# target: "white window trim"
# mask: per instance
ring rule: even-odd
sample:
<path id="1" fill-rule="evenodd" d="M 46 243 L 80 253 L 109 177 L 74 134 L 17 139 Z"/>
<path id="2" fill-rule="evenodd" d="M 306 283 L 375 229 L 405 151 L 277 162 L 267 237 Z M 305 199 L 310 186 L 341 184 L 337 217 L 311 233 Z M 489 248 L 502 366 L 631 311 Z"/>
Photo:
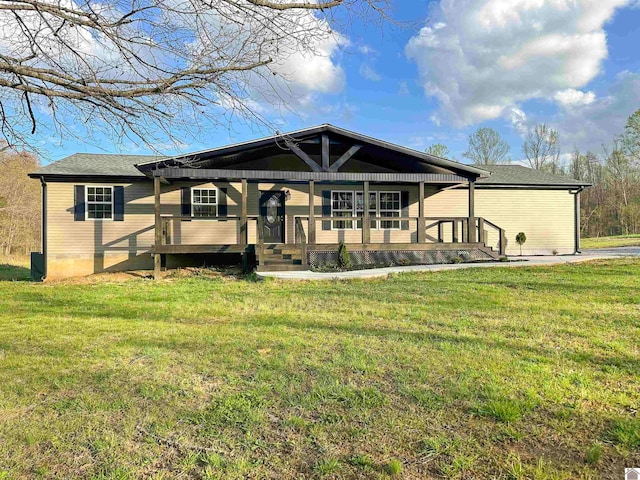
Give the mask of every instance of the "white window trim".
<path id="1" fill-rule="evenodd" d="M 382 219 L 380 204 L 380 197 L 382 193 L 391 194 L 397 194 L 399 202 L 399 210 L 391 210 L 385 209 L 385 212 L 392 212 L 397 211 L 400 215 L 397 217 L 387 217 L 390 219 L 398 219 L 398 228 L 380 228 L 379 224 L 378 226 L 380 230 L 396 231 L 402 229 L 402 225 L 401 221 L 402 215 L 402 191 L 378 191 L 377 204 L 377 208 L 378 216 Z M 386 220 L 380 220 L 380 224 Z"/>
<path id="2" fill-rule="evenodd" d="M 370 190 L 368 194 L 375 194 L 376 198 L 375 213 L 375 217 L 381 217 L 380 202 L 380 197 L 382 193 L 393 194 L 398 194 L 400 207 L 398 210 L 384 210 L 390 212 L 396 211 L 399 213 L 399 217 L 388 217 L 389 221 L 393 221 L 397 218 L 398 224 L 398 228 L 381 228 L 381 222 L 386 221 L 386 220 L 375 221 L 376 225 L 377 226 L 370 228 L 374 230 L 397 231 L 402 229 L 402 191 L 386 191 Z M 364 199 L 364 190 L 331 190 L 331 217 L 334 217 L 333 196 L 334 193 L 353 193 L 353 204 L 352 217 L 358 217 L 357 202 L 356 198 L 358 194 L 362 194 L 363 198 L 363 209 L 368 207 L 368 200 Z M 361 230 L 362 228 L 357 225 L 359 220 L 352 220 L 352 228 L 338 228 L 334 227 L 334 223 L 340 220 L 331 220 L 331 230 L 338 231 Z M 364 221 L 364 209 L 363 212 L 363 216 L 361 221 Z"/>
<path id="3" fill-rule="evenodd" d="M 85 220 L 92 221 L 113 221 L 115 214 L 115 187 L 112 185 L 85 185 Z M 89 188 L 107 188 L 111 189 L 111 218 L 90 218 L 89 215 Z M 106 204 L 109 202 L 91 202 L 91 204 Z"/>
<path id="4" fill-rule="evenodd" d="M 218 187 L 207 187 L 195 186 L 191 188 L 191 196 L 190 194 L 191 202 L 191 218 L 196 219 L 200 219 L 217 218 L 219 214 L 219 205 L 220 193 Z M 214 190 L 216 193 L 216 204 L 210 204 L 194 203 L 194 190 Z M 213 205 L 215 206 L 215 215 L 211 216 L 194 216 L 194 206 L 199 206 L 206 205 L 210 206 Z"/>
<path id="5" fill-rule="evenodd" d="M 357 230 L 357 220 L 331 220 L 331 230 L 342 231 Z M 356 198 L 355 191 L 347 190 L 331 190 L 331 201 L 330 205 L 331 209 L 331 217 L 334 217 L 334 206 L 333 208 L 334 200 L 334 193 L 350 193 L 353 195 L 352 204 L 352 217 L 356 217 L 355 213 L 356 205 Z M 338 228 L 334 226 L 335 223 L 340 221 L 351 222 L 352 226 L 349 228 Z M 346 210 L 341 210 L 339 211 L 343 212 Z"/>

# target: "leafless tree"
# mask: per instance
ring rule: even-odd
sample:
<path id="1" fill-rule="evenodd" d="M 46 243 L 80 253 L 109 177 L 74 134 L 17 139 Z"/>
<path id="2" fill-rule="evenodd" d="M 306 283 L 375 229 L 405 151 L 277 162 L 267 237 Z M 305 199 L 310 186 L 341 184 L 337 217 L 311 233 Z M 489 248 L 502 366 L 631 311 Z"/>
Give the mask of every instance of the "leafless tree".
<path id="1" fill-rule="evenodd" d="M 449 148 L 445 145 L 440 143 L 437 143 L 432 145 L 425 149 L 425 152 L 428 154 L 443 158 L 450 158 L 450 152 Z"/>
<path id="2" fill-rule="evenodd" d="M 38 162 L 35 156 L 24 153 L 0 152 L 0 168 L 3 173 L 0 177 L 0 254 L 8 255 L 15 254 L 26 254 L 31 250 L 38 247 L 40 240 L 40 184 L 27 177 L 27 173 L 37 170 Z"/>
<path id="3" fill-rule="evenodd" d="M 7 144 L 15 148 L 31 144 L 34 132 L 51 125 L 57 134 L 76 134 L 74 127 L 78 121 L 87 124 L 87 131 L 98 128 L 121 137 L 129 136 L 152 144 L 160 138 L 171 138 L 171 131 L 178 123 L 191 129 L 204 125 L 228 125 L 231 115 L 258 122 L 266 121 L 260 104 L 277 105 L 288 92 L 292 64 L 302 65 L 318 56 L 329 55 L 327 44 L 344 40 L 335 27 L 346 26 L 356 16 L 379 20 L 386 17 L 387 0 L 108 0 L 97 2 L 86 0 L 0 0 L 0 132 Z"/>
<path id="4" fill-rule="evenodd" d="M 534 130 L 529 132 L 523 146 L 523 152 L 528 161 L 531 168 L 539 170 L 545 169 L 554 173 L 560 173 L 559 159 L 560 153 L 558 132 L 543 123 L 535 126 Z"/>
<path id="5" fill-rule="evenodd" d="M 467 152 L 464 153 L 463 156 L 472 160 L 474 164 L 481 165 L 489 165 L 502 163 L 509 160 L 506 157 L 510 149 L 508 143 L 502 139 L 498 132 L 490 128 L 484 128 L 479 129 L 469 137 L 469 144 Z"/>

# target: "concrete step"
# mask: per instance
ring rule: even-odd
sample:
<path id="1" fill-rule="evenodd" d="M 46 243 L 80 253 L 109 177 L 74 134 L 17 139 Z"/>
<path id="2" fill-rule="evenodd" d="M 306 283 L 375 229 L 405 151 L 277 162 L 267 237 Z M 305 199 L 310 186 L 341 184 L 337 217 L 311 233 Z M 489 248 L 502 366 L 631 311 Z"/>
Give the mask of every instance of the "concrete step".
<path id="1" fill-rule="evenodd" d="M 302 264 L 302 260 L 300 259 L 267 259 L 259 263 L 262 265 L 300 265 Z"/>

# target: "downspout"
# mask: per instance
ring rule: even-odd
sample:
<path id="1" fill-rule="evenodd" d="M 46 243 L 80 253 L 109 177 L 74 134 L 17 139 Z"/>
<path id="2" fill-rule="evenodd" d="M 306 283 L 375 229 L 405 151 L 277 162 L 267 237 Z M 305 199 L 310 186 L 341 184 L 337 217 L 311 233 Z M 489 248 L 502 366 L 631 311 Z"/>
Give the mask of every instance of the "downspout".
<path id="1" fill-rule="evenodd" d="M 42 280 L 44 281 L 47 276 L 47 184 L 43 176 L 41 176 L 40 179 L 42 187 L 42 210 L 41 245 L 42 252 L 43 258 L 43 273 Z"/>
<path id="2" fill-rule="evenodd" d="M 575 248 L 574 254 L 578 254 L 582 253 L 580 249 L 580 194 L 584 189 L 586 187 L 581 187 L 574 192 L 569 192 L 574 195 L 574 229 L 575 227 L 574 236 Z"/>

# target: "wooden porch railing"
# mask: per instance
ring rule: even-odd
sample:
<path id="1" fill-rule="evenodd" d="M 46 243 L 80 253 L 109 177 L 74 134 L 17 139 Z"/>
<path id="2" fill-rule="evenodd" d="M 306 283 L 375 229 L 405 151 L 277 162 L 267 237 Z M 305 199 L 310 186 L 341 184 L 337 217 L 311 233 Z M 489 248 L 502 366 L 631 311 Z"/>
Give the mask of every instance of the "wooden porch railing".
<path id="1" fill-rule="evenodd" d="M 212 222 L 236 222 L 236 239 L 237 245 L 245 245 L 248 243 L 247 232 L 242 232 L 242 217 L 208 217 L 186 216 L 161 216 L 161 245 L 170 245 L 172 242 L 172 224 L 177 221 L 182 222 L 199 221 Z M 248 216 L 246 220 L 256 220 L 260 221 L 262 217 L 256 216 Z"/>
<path id="2" fill-rule="evenodd" d="M 470 218 L 466 217 L 425 217 L 425 238 L 428 243 L 444 243 L 448 227 L 450 230 L 452 243 L 470 243 L 470 228 L 474 229 L 476 233 L 473 237 L 480 243 L 487 243 L 488 237 L 487 228 L 495 230 L 499 239 L 498 248 L 500 255 L 504 255 L 506 248 L 505 230 L 490 221 L 481 217 Z M 176 221 L 199 221 L 236 222 L 236 241 L 239 246 L 249 244 L 248 233 L 241 230 L 241 223 L 242 217 L 204 217 L 182 216 L 161 216 L 162 245 L 170 245 L 172 240 L 172 224 Z M 306 259 L 307 242 L 307 234 L 309 223 L 309 216 L 294 216 L 294 242 L 301 247 L 304 259 Z M 409 231 L 414 232 L 418 230 L 421 221 L 420 217 L 372 217 L 368 221 L 373 222 L 399 222 L 400 227 L 404 221 L 409 223 Z M 248 216 L 246 220 L 255 220 L 257 225 L 256 234 L 258 254 L 262 253 L 262 249 L 264 245 L 264 219 L 260 216 Z M 361 216 L 351 217 L 323 217 L 314 217 L 314 222 L 358 222 L 362 224 L 365 218 Z M 435 228 L 437 229 L 437 236 L 433 236 L 426 233 Z M 364 228 L 357 228 L 361 231 L 363 244 L 364 242 Z M 307 224 L 306 230 L 304 224 L 305 220 Z"/>
<path id="3" fill-rule="evenodd" d="M 295 225 L 294 240 L 296 244 L 300 246 L 301 251 L 302 265 L 306 266 L 308 264 L 307 255 L 307 238 L 303 226 L 301 217 L 295 217 Z"/>

